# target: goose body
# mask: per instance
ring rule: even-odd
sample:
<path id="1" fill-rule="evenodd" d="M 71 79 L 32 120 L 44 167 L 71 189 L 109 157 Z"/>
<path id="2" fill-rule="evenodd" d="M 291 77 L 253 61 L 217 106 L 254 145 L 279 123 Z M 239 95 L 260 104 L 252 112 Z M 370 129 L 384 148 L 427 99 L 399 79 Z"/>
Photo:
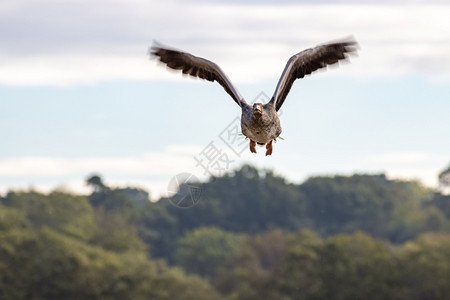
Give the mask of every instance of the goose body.
<path id="1" fill-rule="evenodd" d="M 251 105 L 248 104 L 218 65 L 206 59 L 181 51 L 158 45 L 154 45 L 151 49 L 151 55 L 156 57 L 169 68 L 176 70 L 180 70 L 185 74 L 211 81 L 217 81 L 240 107 L 242 112 L 241 117 L 241 128 L 242 134 L 250 140 L 249 147 L 251 152 L 256 153 L 255 144 L 266 145 L 266 155 L 272 155 L 272 142 L 278 138 L 282 131 L 279 118 L 277 113 L 284 102 L 295 80 L 310 74 L 317 70 L 336 63 L 341 60 L 348 60 L 348 55 L 356 52 L 357 48 L 357 44 L 355 40 L 351 38 L 345 39 L 320 45 L 300 52 L 291 57 L 288 61 L 280 78 L 274 93 L 270 101 L 266 104 L 258 103 Z"/>

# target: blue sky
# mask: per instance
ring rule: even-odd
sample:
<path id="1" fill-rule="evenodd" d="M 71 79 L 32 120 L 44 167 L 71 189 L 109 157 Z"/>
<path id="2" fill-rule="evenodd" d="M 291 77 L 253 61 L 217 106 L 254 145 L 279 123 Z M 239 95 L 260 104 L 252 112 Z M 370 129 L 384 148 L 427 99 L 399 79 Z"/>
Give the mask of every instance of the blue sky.
<path id="1" fill-rule="evenodd" d="M 101 174 L 109 184 L 120 186 L 132 184 L 149 190 L 154 199 L 164 194 L 170 179 L 178 173 L 189 172 L 202 179 L 207 177 L 196 161 L 213 145 L 221 159 L 222 170 L 232 170 L 246 162 L 272 170 L 294 182 L 301 182 L 309 176 L 384 172 L 392 178 L 417 179 L 429 186 L 436 186 L 437 173 L 449 164 L 450 92 L 450 5 L 444 1 L 342 1 L 337 2 L 252 1 L 244 2 L 212 1 L 87 1 L 19 0 L 0 3 L 0 187 L 2 193 L 10 189 L 33 187 L 45 191 L 59 187 L 85 193 L 84 179 L 93 172 Z M 239 108 L 218 84 L 186 78 L 168 71 L 146 56 L 148 48 L 155 40 L 209 59 L 219 64 L 250 103 L 262 93 L 270 97 L 288 58 L 303 49 L 352 34 L 361 45 L 359 57 L 352 58 L 352 62 L 296 81 L 284 105 L 281 119 L 284 139 L 276 142 L 272 157 L 265 157 L 261 147 L 256 155 L 247 150 L 237 154 L 221 138 L 239 114 Z"/>

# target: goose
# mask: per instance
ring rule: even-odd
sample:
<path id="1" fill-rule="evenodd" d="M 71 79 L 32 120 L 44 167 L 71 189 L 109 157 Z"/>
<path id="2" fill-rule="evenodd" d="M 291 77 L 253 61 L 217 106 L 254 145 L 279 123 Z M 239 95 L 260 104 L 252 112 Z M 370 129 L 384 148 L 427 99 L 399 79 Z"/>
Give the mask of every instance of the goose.
<path id="1" fill-rule="evenodd" d="M 348 61 L 351 54 L 356 54 L 359 45 L 352 36 L 342 39 L 325 43 L 302 51 L 292 56 L 287 62 L 270 101 L 265 104 L 260 103 L 248 104 L 227 76 L 216 63 L 173 48 L 167 47 L 155 42 L 149 51 L 150 56 L 154 57 L 169 68 L 175 70 L 181 70 L 185 74 L 210 81 L 215 81 L 219 83 L 241 109 L 241 130 L 243 135 L 250 140 L 249 145 L 250 152 L 256 153 L 255 144 L 266 147 L 266 156 L 271 155 L 273 150 L 273 143 L 280 135 L 282 131 L 279 118 L 277 113 L 282 106 L 295 80 L 310 74 L 315 71 L 337 63 L 341 61 Z"/>

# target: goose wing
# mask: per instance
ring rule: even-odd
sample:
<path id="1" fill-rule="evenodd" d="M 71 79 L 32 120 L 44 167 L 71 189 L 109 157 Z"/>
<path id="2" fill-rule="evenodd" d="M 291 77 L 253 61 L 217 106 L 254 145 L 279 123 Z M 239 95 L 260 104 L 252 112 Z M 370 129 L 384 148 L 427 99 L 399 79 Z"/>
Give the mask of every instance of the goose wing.
<path id="1" fill-rule="evenodd" d="M 281 108 L 295 80 L 299 78 L 303 78 L 306 75 L 308 75 L 317 70 L 336 63 L 341 60 L 348 60 L 348 54 L 355 53 L 358 48 L 357 42 L 352 38 L 348 38 L 342 40 L 328 43 L 317 46 L 313 48 L 307 49 L 296 54 L 289 59 L 280 78 L 271 101 L 276 103 L 276 112 Z"/>
<path id="2" fill-rule="evenodd" d="M 245 101 L 237 89 L 218 65 L 206 59 L 181 51 L 164 47 L 155 44 L 150 50 L 151 55 L 158 57 L 159 61 L 163 63 L 168 67 L 175 70 L 182 70 L 182 73 L 210 81 L 217 81 L 233 99 L 240 107 Z"/>

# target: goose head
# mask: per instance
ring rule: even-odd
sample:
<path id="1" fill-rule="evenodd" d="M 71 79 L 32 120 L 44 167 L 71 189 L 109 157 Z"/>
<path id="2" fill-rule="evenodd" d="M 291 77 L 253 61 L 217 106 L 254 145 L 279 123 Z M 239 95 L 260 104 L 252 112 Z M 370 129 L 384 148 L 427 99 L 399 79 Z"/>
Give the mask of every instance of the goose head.
<path id="1" fill-rule="evenodd" d="M 260 103 L 257 103 L 253 104 L 253 115 L 256 117 L 261 117 L 263 113 L 263 105 Z"/>

